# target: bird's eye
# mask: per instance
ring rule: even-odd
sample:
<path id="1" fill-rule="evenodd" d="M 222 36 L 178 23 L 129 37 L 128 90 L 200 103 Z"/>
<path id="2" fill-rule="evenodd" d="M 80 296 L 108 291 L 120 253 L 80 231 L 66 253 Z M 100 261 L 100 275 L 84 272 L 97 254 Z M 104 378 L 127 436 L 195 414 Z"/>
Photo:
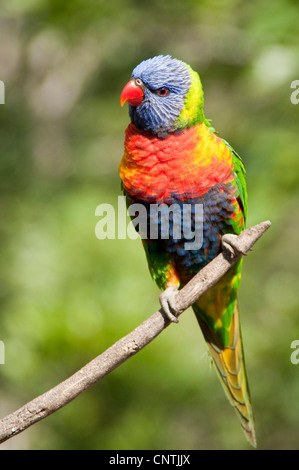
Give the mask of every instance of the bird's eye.
<path id="1" fill-rule="evenodd" d="M 159 89 L 158 88 L 157 92 L 159 96 L 167 96 L 169 94 L 169 90 L 167 88 L 163 87 Z"/>
<path id="2" fill-rule="evenodd" d="M 142 86 L 143 84 L 142 80 L 138 78 L 135 80 L 135 84 L 138 86 Z"/>

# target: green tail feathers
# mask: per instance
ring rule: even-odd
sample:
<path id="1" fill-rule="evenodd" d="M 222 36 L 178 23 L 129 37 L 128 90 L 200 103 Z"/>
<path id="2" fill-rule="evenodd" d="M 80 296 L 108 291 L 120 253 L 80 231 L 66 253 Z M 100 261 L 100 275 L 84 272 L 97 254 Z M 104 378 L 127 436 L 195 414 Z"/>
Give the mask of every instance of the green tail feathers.
<path id="1" fill-rule="evenodd" d="M 207 344 L 222 385 L 229 401 L 234 408 L 241 422 L 242 427 L 248 440 L 252 446 L 256 447 L 256 440 L 253 414 L 249 389 L 244 358 L 243 347 L 240 325 L 237 298 L 237 290 L 239 282 L 241 265 L 238 265 L 230 270 L 219 282 L 201 297 L 193 307 L 195 313 Z"/>

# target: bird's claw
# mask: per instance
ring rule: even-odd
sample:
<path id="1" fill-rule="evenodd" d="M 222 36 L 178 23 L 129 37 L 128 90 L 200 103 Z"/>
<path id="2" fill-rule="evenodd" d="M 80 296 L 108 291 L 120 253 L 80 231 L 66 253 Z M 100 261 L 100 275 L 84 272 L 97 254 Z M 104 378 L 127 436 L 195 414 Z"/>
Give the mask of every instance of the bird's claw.
<path id="1" fill-rule="evenodd" d="M 229 233 L 222 236 L 221 242 L 223 251 L 227 253 L 232 257 L 233 257 L 239 254 L 246 256 L 247 254 L 238 243 L 238 236 L 234 234 Z"/>
<path id="2" fill-rule="evenodd" d="M 163 310 L 167 317 L 171 322 L 178 323 L 179 321 L 177 317 L 176 316 L 177 312 L 176 301 L 176 294 L 178 290 L 178 289 L 172 286 L 170 286 L 163 292 L 161 294 L 159 298 L 160 304 L 163 309 Z"/>

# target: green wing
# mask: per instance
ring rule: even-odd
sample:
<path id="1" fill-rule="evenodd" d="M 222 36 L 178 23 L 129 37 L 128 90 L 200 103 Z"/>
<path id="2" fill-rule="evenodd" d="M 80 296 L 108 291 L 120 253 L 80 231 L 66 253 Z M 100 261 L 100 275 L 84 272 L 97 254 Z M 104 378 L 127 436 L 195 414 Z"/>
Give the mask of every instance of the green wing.
<path id="1" fill-rule="evenodd" d="M 245 167 L 242 159 L 229 143 L 223 139 L 222 140 L 227 146 L 230 150 L 232 155 L 234 168 L 235 180 L 236 186 L 239 194 L 238 201 L 243 214 L 244 220 L 244 226 L 246 221 L 247 215 L 247 192 L 246 181 L 245 177 L 246 173 Z"/>
<path id="2" fill-rule="evenodd" d="M 237 296 L 241 278 L 242 259 L 226 273 L 219 282 L 208 291 L 194 304 L 193 308 L 212 356 L 221 383 L 230 402 L 235 409 L 247 438 L 254 447 L 256 445 L 254 423 L 251 402 L 244 357 L 239 315 Z M 231 152 L 234 166 L 234 180 L 236 191 L 236 216 L 226 221 L 227 231 L 239 234 L 245 227 L 247 212 L 247 193 L 245 175 L 245 168 L 241 158 L 228 143 L 224 140 Z"/>

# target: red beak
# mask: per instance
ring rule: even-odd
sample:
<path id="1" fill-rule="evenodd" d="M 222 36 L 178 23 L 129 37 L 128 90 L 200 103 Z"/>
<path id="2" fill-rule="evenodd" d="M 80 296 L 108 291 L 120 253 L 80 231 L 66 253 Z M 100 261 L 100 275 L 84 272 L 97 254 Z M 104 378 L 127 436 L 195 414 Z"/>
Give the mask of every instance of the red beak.
<path id="1" fill-rule="evenodd" d="M 139 106 L 142 102 L 144 98 L 144 94 L 142 88 L 141 88 L 137 85 L 136 84 L 134 80 L 130 80 L 124 88 L 121 94 L 120 101 L 122 107 L 126 101 L 127 102 L 131 105 L 135 107 Z"/>

